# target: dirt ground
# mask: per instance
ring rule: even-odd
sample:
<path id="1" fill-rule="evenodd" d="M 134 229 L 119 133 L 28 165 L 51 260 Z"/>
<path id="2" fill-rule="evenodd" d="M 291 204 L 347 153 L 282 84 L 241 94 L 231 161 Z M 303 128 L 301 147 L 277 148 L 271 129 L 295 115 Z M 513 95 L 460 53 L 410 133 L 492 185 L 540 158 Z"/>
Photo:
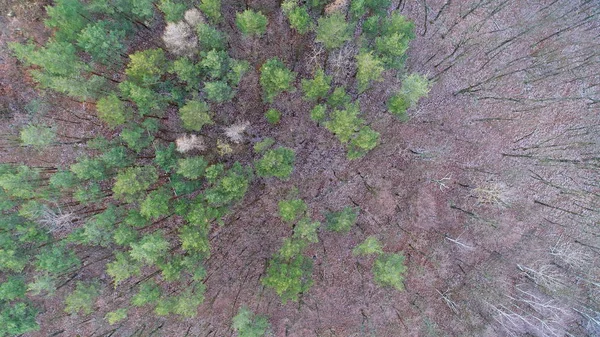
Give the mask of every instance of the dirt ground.
<path id="1" fill-rule="evenodd" d="M 301 92 L 282 95 L 282 122 L 274 127 L 260 121 L 266 108 L 260 101 L 256 73 L 249 74 L 237 101 L 227 108 L 239 120 L 250 120 L 253 135 L 273 137 L 297 152 L 295 171 L 288 182 L 255 180 L 251 190 L 224 227 L 213 230 L 211 258 L 207 261 L 206 298 L 197 318 L 187 320 L 170 317 L 149 319 L 145 309 L 132 310 L 128 322 L 113 328 L 102 319 L 107 308 L 127 300 L 122 293 L 105 288 L 96 313 L 83 317 L 65 315 L 57 301 L 39 302 L 45 309 L 38 319 L 43 329 L 28 336 L 232 336 L 231 320 L 240 305 L 247 305 L 256 313 L 268 316 L 274 336 L 324 337 L 367 336 L 491 336 L 519 335 L 552 336 L 598 336 L 600 329 L 591 319 L 600 319 L 599 257 L 600 166 L 600 4 L 596 1 L 424 0 L 395 2 L 394 6 L 416 23 L 417 38 L 411 43 L 407 71 L 425 74 L 435 82 L 430 93 L 411 113 L 410 122 L 402 123 L 386 112 L 384 99 L 398 86 L 392 76 L 360 97 L 361 106 L 372 128 L 381 133 L 381 145 L 360 160 L 347 161 L 344 149 L 327 130 L 309 120 L 309 105 L 301 101 Z M 348 235 L 320 230 L 318 243 L 309 248 L 314 260 L 314 286 L 296 303 L 282 304 L 276 294 L 260 284 L 268 260 L 292 230 L 277 218 L 277 203 L 293 185 L 299 188 L 299 196 L 309 204 L 312 217 L 324 221 L 323 213 L 353 204 L 361 208 L 358 224 Z M 7 162 L 26 157 L 31 163 L 53 161 L 65 166 L 81 149 L 60 145 L 44 155 L 11 145 L 10 135 L 16 135 L 15 126 L 27 123 L 26 105 L 38 95 L 14 59 L 7 54 L 6 43 L 29 35 L 42 40 L 40 12 L 0 11 L 0 132 L 3 137 L 0 161 Z M 350 250 L 371 234 L 383 241 L 386 252 L 405 252 L 408 269 L 404 292 L 375 286 L 370 271 L 372 258 L 355 258 Z M 279 13 L 271 12 L 268 37 L 273 45 L 289 43 L 291 51 L 277 54 L 290 63 L 295 55 L 293 48 L 303 44 L 289 31 L 276 29 L 286 23 Z M 554 249 L 563 241 L 587 255 L 586 265 L 567 264 Z M 545 265 L 554 268 L 562 286 L 555 290 L 525 271 L 524 266 L 538 270 Z M 98 132 L 92 121 L 85 120 L 68 136 L 77 137 Z M 233 36 L 234 56 L 248 56 L 253 47 Z M 62 102 L 63 108 L 85 118 L 85 104 Z M 77 278 L 107 278 L 92 267 L 84 268 Z M 252 55 L 255 65 L 276 53 L 269 50 Z M 273 2 L 249 1 L 251 7 L 273 8 Z M 553 308 L 539 309 L 524 292 Z M 102 264 L 103 250 L 87 253 Z M 223 7 L 227 21 L 233 17 L 232 5 Z M 305 76 L 309 71 L 299 63 L 294 70 Z M 9 1 L 0 6 L 20 6 Z M 48 118 L 62 116 L 50 112 Z"/>

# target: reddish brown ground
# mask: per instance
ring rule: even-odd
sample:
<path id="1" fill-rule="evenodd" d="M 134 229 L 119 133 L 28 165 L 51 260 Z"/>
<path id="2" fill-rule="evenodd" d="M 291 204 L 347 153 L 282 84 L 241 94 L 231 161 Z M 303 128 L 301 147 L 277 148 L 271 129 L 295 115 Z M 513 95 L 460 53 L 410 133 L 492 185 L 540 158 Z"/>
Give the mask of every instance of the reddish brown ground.
<path id="1" fill-rule="evenodd" d="M 600 291 L 581 280 L 598 280 L 600 186 L 598 182 L 600 118 L 599 109 L 600 7 L 595 1 L 461 1 L 395 1 L 403 13 L 416 23 L 417 37 L 411 45 L 408 71 L 426 74 L 435 82 L 428 98 L 422 100 L 408 123 L 401 123 L 385 112 L 384 98 L 398 86 L 390 78 L 359 98 L 372 128 L 382 133 L 382 144 L 363 159 L 349 162 L 342 147 L 329 132 L 311 122 L 299 92 L 281 96 L 282 122 L 276 126 L 266 124 L 262 116 L 266 108 L 260 101 L 256 71 L 248 76 L 236 104 L 228 107 L 229 118 L 252 121 L 252 133 L 261 136 L 269 135 L 297 151 L 297 166 L 289 182 L 258 180 L 225 227 L 215 230 L 212 240 L 212 255 L 207 263 L 206 300 L 195 319 L 153 318 L 143 310 L 133 310 L 129 322 L 114 329 L 102 319 L 106 311 L 127 298 L 107 288 L 97 306 L 98 312 L 88 317 L 65 316 L 58 300 L 43 303 L 46 311 L 39 317 L 43 329 L 30 336 L 232 336 L 229 325 L 240 304 L 248 305 L 255 313 L 268 315 L 275 336 L 507 336 L 493 308 L 514 303 L 519 287 L 530 287 L 566 310 L 548 324 L 581 337 L 598 332 L 570 308 L 598 310 Z M 293 185 L 298 187 L 301 197 L 310 204 L 312 216 L 323 221 L 322 213 L 356 203 L 362 210 L 357 226 L 347 235 L 321 231 L 319 243 L 310 248 L 315 262 L 313 288 L 296 303 L 281 304 L 278 297 L 259 283 L 268 260 L 291 230 L 278 220 L 276 204 Z M 17 117 L 3 119 L 2 135 L 16 135 L 14 126 L 24 122 L 24 105 L 37 95 L 5 50 L 6 41 L 32 36 L 42 39 L 39 20 L 16 12 L 16 18 L 0 18 L 0 109 Z M 371 234 L 383 240 L 386 252 L 405 252 L 408 269 L 404 293 L 375 286 L 370 271 L 373 259 L 352 257 L 351 249 Z M 285 21 L 278 13 L 272 13 L 268 37 L 271 48 L 262 48 L 250 57 L 254 65 L 276 54 L 292 64 L 294 47 L 304 43 L 287 30 L 273 30 Z M 559 265 L 567 290 L 552 293 L 536 286 L 517 269 L 517 264 L 532 266 L 551 264 Z M 548 254 L 560 237 L 586 250 L 594 259 L 584 271 L 567 268 Z M 45 155 L 14 147 L 0 156 L 3 162 L 27 155 L 32 162 L 58 157 L 63 164 L 73 159 L 78 150 L 60 147 Z M 253 46 L 233 35 L 234 57 L 248 57 Z M 84 269 L 76 278 L 108 277 L 100 273 L 103 261 Z M 525 325 L 515 328 L 516 334 L 550 335 L 549 330 Z M 485 204 L 481 189 L 496 189 L 494 202 Z M 272 10 L 273 2 L 250 0 L 250 6 Z M 85 116 L 84 106 L 67 103 L 70 110 Z M 93 126 L 86 122 L 82 128 L 68 132 L 89 134 Z M 456 304 L 455 312 L 444 302 L 441 293 Z M 305 76 L 308 72 L 299 61 L 294 70 Z M 99 260 L 105 255 L 101 250 L 87 253 Z M 230 21 L 234 14 L 228 4 L 223 10 Z M 282 46 L 290 46 L 289 52 L 278 52 Z"/>

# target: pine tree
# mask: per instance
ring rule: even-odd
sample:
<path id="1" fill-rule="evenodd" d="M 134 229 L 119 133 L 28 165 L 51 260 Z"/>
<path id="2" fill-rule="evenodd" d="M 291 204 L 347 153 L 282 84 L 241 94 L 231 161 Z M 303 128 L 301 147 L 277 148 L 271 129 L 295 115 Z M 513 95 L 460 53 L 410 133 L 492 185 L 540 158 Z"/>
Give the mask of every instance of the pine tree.
<path id="1" fill-rule="evenodd" d="M 318 24 L 316 30 L 317 35 L 315 41 L 323 44 L 327 50 L 335 49 L 343 45 L 345 42 L 350 40 L 353 32 L 353 25 L 347 22 L 343 14 L 339 12 L 336 12 L 326 17 L 322 17 L 318 19 Z"/>
<path id="2" fill-rule="evenodd" d="M 266 28 L 268 21 L 266 16 L 259 12 L 254 11 L 250 9 L 246 9 L 244 12 L 240 12 L 236 14 L 236 25 L 243 35 L 248 36 L 258 36 L 262 35 L 266 32 Z"/>
<path id="3" fill-rule="evenodd" d="M 266 101 L 271 103 L 278 94 L 284 91 L 290 91 L 297 74 L 287 69 L 283 63 L 278 58 L 271 58 L 262 65 L 260 71 L 261 75 L 259 80 L 264 92 Z"/>

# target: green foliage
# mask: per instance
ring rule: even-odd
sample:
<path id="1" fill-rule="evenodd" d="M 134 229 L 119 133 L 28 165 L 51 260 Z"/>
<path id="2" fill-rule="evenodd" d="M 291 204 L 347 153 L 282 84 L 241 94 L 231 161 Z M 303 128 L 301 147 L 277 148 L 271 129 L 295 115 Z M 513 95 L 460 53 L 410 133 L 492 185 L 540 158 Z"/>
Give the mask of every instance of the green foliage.
<path id="1" fill-rule="evenodd" d="M 291 148 L 280 147 L 279 148 L 267 151 L 260 160 L 258 160 L 255 164 L 256 173 L 262 177 L 276 177 L 285 180 L 287 180 L 293 171 L 295 158 L 295 153 Z"/>
<path id="2" fill-rule="evenodd" d="M 351 141 L 348 151 L 348 159 L 357 159 L 362 157 L 368 153 L 368 152 L 376 147 L 379 141 L 380 135 L 379 133 L 373 130 L 367 126 L 363 126 L 360 130 Z"/>
<path id="3" fill-rule="evenodd" d="M 247 9 L 243 12 L 238 12 L 236 15 L 236 25 L 243 35 L 248 36 L 258 36 L 262 35 L 266 32 L 266 28 L 268 21 L 266 16 L 259 12 L 254 11 L 250 9 Z"/>
<path id="4" fill-rule="evenodd" d="M 322 17 L 318 19 L 318 24 L 316 30 L 317 35 L 315 41 L 323 44 L 327 50 L 335 49 L 343 45 L 345 42 L 350 40 L 352 36 L 354 26 L 346 21 L 343 13 L 336 12 L 326 17 Z"/>
<path id="5" fill-rule="evenodd" d="M 27 284 L 27 291 L 32 295 L 36 296 L 45 293 L 49 296 L 53 296 L 57 288 L 56 280 L 57 279 L 47 274 L 39 274 L 35 276 L 33 281 Z"/>
<path id="6" fill-rule="evenodd" d="M 208 104 L 202 101 L 196 100 L 186 101 L 186 103 L 184 106 L 180 108 L 179 113 L 181 119 L 183 123 L 184 128 L 188 130 L 195 131 L 200 131 L 204 125 L 214 124 L 209 113 L 209 109 Z"/>
<path id="7" fill-rule="evenodd" d="M 231 202 L 239 200 L 244 196 L 249 186 L 251 175 L 251 171 L 248 169 L 244 169 L 237 161 L 218 182 L 212 187 L 206 190 L 204 196 L 207 203 L 211 206 L 217 207 L 222 206 L 229 205 Z"/>
<path id="8" fill-rule="evenodd" d="M 230 68 L 227 77 L 228 82 L 233 86 L 238 86 L 244 74 L 248 71 L 249 67 L 249 62 L 245 60 L 241 60 L 231 59 L 230 62 Z"/>
<path id="9" fill-rule="evenodd" d="M 256 337 L 265 336 L 270 326 L 266 317 L 264 316 L 256 316 L 246 307 L 244 306 L 239 308 L 237 315 L 233 317 L 232 322 L 232 329 L 237 333 L 238 337 Z"/>
<path id="10" fill-rule="evenodd" d="M 368 12 L 373 13 L 371 14 L 381 15 L 385 14 L 387 10 L 390 6 L 391 2 L 390 0 L 352 0 L 350 7 L 350 12 L 356 17 L 361 17 Z"/>
<path id="11" fill-rule="evenodd" d="M 19 276 L 10 276 L 4 282 L 0 283 L 0 303 L 7 301 L 12 301 L 16 299 L 24 298 L 27 289 L 24 281 L 23 277 Z"/>
<path id="12" fill-rule="evenodd" d="M 105 318 L 111 326 L 127 318 L 128 310 L 127 308 L 122 308 L 109 312 L 105 315 Z"/>
<path id="13" fill-rule="evenodd" d="M 198 6 L 201 11 L 214 23 L 218 23 L 222 19 L 221 10 L 221 0 L 201 0 L 200 5 Z"/>
<path id="14" fill-rule="evenodd" d="M 357 116 L 360 114 L 358 103 L 347 105 L 344 110 L 335 110 L 330 113 L 330 119 L 323 124 L 328 130 L 335 134 L 339 141 L 346 144 L 360 128 L 364 121 Z"/>
<path id="15" fill-rule="evenodd" d="M 141 283 L 140 287 L 137 293 L 132 297 L 131 302 L 134 306 L 140 307 L 150 303 L 153 303 L 159 300 L 161 293 L 160 288 L 152 281 L 148 281 Z"/>
<path id="16" fill-rule="evenodd" d="M 124 49 L 123 41 L 125 37 L 125 31 L 119 30 L 114 30 L 110 29 L 110 23 L 106 21 L 99 21 L 89 24 L 80 32 L 77 38 L 77 45 L 86 52 L 91 55 L 93 59 L 104 63 L 109 64 L 120 58 L 120 54 Z"/>
<path id="17" fill-rule="evenodd" d="M 348 232 L 351 228 L 356 223 L 359 212 L 359 207 L 354 208 L 349 206 L 345 206 L 341 211 L 337 212 L 331 212 L 326 214 L 327 228 L 332 231 L 339 232 Z"/>
<path id="18" fill-rule="evenodd" d="M 11 304 L 2 304 L 0 307 L 0 336 L 15 336 L 30 332 L 39 330 L 39 326 L 36 321 L 37 310 L 32 305 L 21 302 Z"/>
<path id="19" fill-rule="evenodd" d="M 384 254 L 379 256 L 375 262 L 372 269 L 375 282 L 384 287 L 393 287 L 400 291 L 404 291 L 404 286 L 403 282 L 404 278 L 404 274 L 406 271 L 406 267 L 404 263 L 405 259 L 404 255 L 400 253 L 394 254 Z"/>
<path id="20" fill-rule="evenodd" d="M 309 290 L 313 282 L 311 277 L 312 271 L 312 260 L 302 255 L 299 255 L 289 260 L 284 259 L 280 257 L 275 257 L 270 263 L 267 269 L 267 275 L 262 280 L 262 284 L 266 286 L 274 289 L 276 293 L 280 296 L 284 305 L 288 300 L 297 301 L 299 295 Z"/>
<path id="21" fill-rule="evenodd" d="M 50 145 L 55 142 L 56 138 L 56 134 L 54 129 L 50 127 L 30 124 L 21 129 L 20 134 L 20 139 L 24 146 L 31 146 L 40 150 Z"/>
<path id="22" fill-rule="evenodd" d="M 292 199 L 290 200 L 285 200 L 279 201 L 278 205 L 279 211 L 279 215 L 283 221 L 290 223 L 293 222 L 299 218 L 304 215 L 308 208 L 306 204 L 303 200 L 299 199 Z"/>
<path id="23" fill-rule="evenodd" d="M 109 276 L 113 278 L 114 285 L 115 289 L 121 282 L 126 280 L 132 276 L 140 274 L 140 268 L 139 264 L 132 260 L 129 256 L 122 252 L 115 252 L 115 260 L 111 262 L 106 264 L 106 272 Z"/>
<path id="24" fill-rule="evenodd" d="M 199 89 L 201 80 L 200 76 L 201 72 L 201 69 L 199 65 L 195 64 L 189 59 L 185 57 L 183 57 L 174 61 L 171 65 L 169 71 L 176 74 L 180 81 L 186 83 L 186 89 L 190 91 Z"/>
<path id="25" fill-rule="evenodd" d="M 293 72 L 286 68 L 282 62 L 276 58 L 271 58 L 262 65 L 260 71 L 261 73 L 259 81 L 263 89 L 265 101 L 272 103 L 274 98 L 283 91 L 290 91 L 293 83 L 296 77 L 296 73 Z"/>
<path id="26" fill-rule="evenodd" d="M 119 84 L 119 88 L 124 97 L 132 100 L 136 105 L 138 109 L 138 113 L 142 116 L 147 115 L 153 112 L 158 112 L 161 108 L 164 102 L 163 98 L 151 89 L 137 84 L 131 81 L 124 81 Z"/>
<path id="27" fill-rule="evenodd" d="M 74 40 L 78 32 L 86 25 L 87 21 L 85 18 L 88 15 L 82 2 L 78 0 L 55 0 L 53 6 L 47 6 L 45 7 L 48 17 L 44 22 L 47 28 L 57 28 L 54 37 L 59 41 L 65 41 Z"/>
<path id="28" fill-rule="evenodd" d="M 156 84 L 167 69 L 167 61 L 163 49 L 147 49 L 145 50 L 136 52 L 129 55 L 130 61 L 125 71 L 129 79 L 142 86 L 148 86 Z"/>
<path id="29" fill-rule="evenodd" d="M 201 23 L 196 26 L 196 31 L 199 41 L 199 46 L 200 50 L 207 52 L 211 50 L 218 50 L 216 51 L 224 50 L 226 46 L 226 38 L 224 34 L 219 30 L 208 25 L 208 24 Z"/>
<path id="30" fill-rule="evenodd" d="M 212 82 L 204 82 L 204 91 L 208 100 L 213 102 L 220 103 L 230 101 L 234 97 L 236 93 L 226 82 L 220 81 L 214 81 Z"/>
<path id="31" fill-rule="evenodd" d="M 308 217 L 304 217 L 299 221 L 294 228 L 293 238 L 296 239 L 311 243 L 318 243 L 318 238 L 317 229 L 320 227 L 321 223 L 317 221 L 313 222 Z"/>
<path id="32" fill-rule="evenodd" d="M 312 80 L 308 80 L 304 79 L 301 81 L 302 89 L 305 99 L 312 101 L 317 101 L 318 99 L 325 98 L 331 87 L 332 76 L 327 76 L 323 70 L 324 69 L 319 68 L 316 72 Z"/>
<path id="33" fill-rule="evenodd" d="M 100 288 L 97 284 L 93 283 L 86 284 L 82 282 L 77 282 L 75 289 L 65 299 L 65 312 L 71 314 L 75 314 L 79 312 L 82 312 L 87 315 L 91 313 L 94 303 L 96 299 L 100 294 Z"/>
<path id="34" fill-rule="evenodd" d="M 224 165 L 222 164 L 215 164 L 206 168 L 204 174 L 207 181 L 208 182 L 212 184 L 216 183 L 218 178 L 223 174 L 224 170 Z"/>
<path id="35" fill-rule="evenodd" d="M 195 157 L 190 157 L 178 160 L 178 164 L 177 173 L 189 179 L 197 179 L 201 177 L 204 173 L 208 165 L 208 163 L 203 157 L 199 156 L 193 156 Z"/>
<path id="36" fill-rule="evenodd" d="M 396 116 L 400 121 L 405 122 L 409 119 L 406 113 L 407 109 L 410 108 L 410 103 L 404 95 L 398 93 L 389 98 L 387 103 L 388 111 Z"/>
<path id="37" fill-rule="evenodd" d="M 358 70 L 356 76 L 358 84 L 358 89 L 359 93 L 364 92 L 370 85 L 371 81 L 383 81 L 382 74 L 385 69 L 383 65 L 383 62 L 373 55 L 373 52 L 363 52 L 356 56 Z"/>
<path id="38" fill-rule="evenodd" d="M 339 108 L 347 105 L 351 102 L 351 98 L 346 92 L 345 88 L 343 87 L 336 87 L 330 96 L 327 102 L 328 105 L 333 108 Z"/>
<path id="39" fill-rule="evenodd" d="M 137 242 L 131 244 L 130 256 L 135 260 L 150 265 L 157 263 L 160 259 L 164 257 L 168 250 L 170 245 L 161 233 L 156 232 L 154 233 L 145 235 Z"/>
<path id="40" fill-rule="evenodd" d="M 253 148 L 255 152 L 260 153 L 264 152 L 266 150 L 275 144 L 275 140 L 272 138 L 268 137 L 264 139 L 263 140 L 256 143 Z"/>
<path id="41" fill-rule="evenodd" d="M 379 255 L 384 253 L 381 244 L 378 239 L 374 236 L 370 236 L 361 243 L 362 244 L 357 245 L 353 250 L 353 255 L 368 255 L 375 254 Z"/>
<path id="42" fill-rule="evenodd" d="M 312 27 L 312 20 L 310 16 L 306 7 L 298 5 L 297 0 L 286 0 L 281 5 L 284 15 L 288 18 L 291 27 L 301 34 L 307 33 Z"/>
<path id="43" fill-rule="evenodd" d="M 71 165 L 70 169 L 79 179 L 86 180 L 103 180 L 106 176 L 106 172 L 104 164 L 102 161 L 96 158 L 82 157 L 75 164 Z"/>
<path id="44" fill-rule="evenodd" d="M 47 246 L 35 256 L 36 260 L 35 265 L 37 271 L 42 271 L 57 274 L 61 274 L 79 266 L 82 263 L 72 250 L 68 250 L 61 245 L 54 245 L 51 247 Z"/>
<path id="45" fill-rule="evenodd" d="M 123 246 L 127 246 L 138 239 L 138 232 L 130 225 L 123 223 L 113 231 L 113 239 L 116 244 Z"/>
<path id="46" fill-rule="evenodd" d="M 133 202 L 141 192 L 145 191 L 159 178 L 155 168 L 152 166 L 143 166 L 141 167 L 134 167 L 128 168 L 118 173 L 112 189 L 114 193 L 114 197 L 119 200 L 122 200 L 128 202 Z"/>
<path id="47" fill-rule="evenodd" d="M 150 192 L 142 202 L 140 206 L 140 214 L 148 219 L 153 219 L 155 220 L 161 217 L 168 215 L 169 211 L 169 207 L 171 196 L 171 192 L 163 188 Z"/>
<path id="48" fill-rule="evenodd" d="M 125 147 L 121 146 L 114 146 L 109 149 L 100 156 L 99 158 L 107 169 L 123 168 L 128 166 L 133 163 L 133 158 L 131 157 L 129 152 Z"/>
<path id="49" fill-rule="evenodd" d="M 165 21 L 170 22 L 177 22 L 182 20 L 184 16 L 186 9 L 186 5 L 182 3 L 175 2 L 171 0 L 160 0 L 158 7 L 165 15 Z"/>
<path id="50" fill-rule="evenodd" d="M 112 242 L 112 233 L 114 229 L 114 226 L 117 221 L 118 215 L 118 210 L 114 205 L 110 205 L 106 210 L 93 216 L 87 220 L 83 228 L 81 240 L 83 243 L 95 245 L 96 244 L 105 247 L 109 246 Z"/>
<path id="51" fill-rule="evenodd" d="M 192 225 L 186 225 L 181 228 L 179 238 L 181 242 L 181 246 L 183 250 L 202 253 L 208 255 L 210 251 L 210 246 L 208 238 L 208 226 Z"/>
<path id="52" fill-rule="evenodd" d="M 99 119 L 106 123 L 109 127 L 114 128 L 125 123 L 127 118 L 126 116 L 125 107 L 123 103 L 116 94 L 112 93 L 110 95 L 100 98 L 96 103 L 96 107 Z"/>
<path id="53" fill-rule="evenodd" d="M 281 114 L 278 110 L 270 108 L 265 114 L 265 117 L 270 124 L 276 124 L 280 121 L 281 115 Z"/>
<path id="54" fill-rule="evenodd" d="M 403 79 L 401 89 L 399 93 L 403 96 L 410 106 L 414 106 L 421 98 L 427 96 L 430 89 L 430 83 L 425 76 L 413 73 Z"/>
<path id="55" fill-rule="evenodd" d="M 131 149 L 136 152 L 140 152 L 151 144 L 155 137 L 146 130 L 140 126 L 131 124 L 129 127 L 123 129 L 120 133 L 120 137 L 127 146 Z"/>
<path id="56" fill-rule="evenodd" d="M 201 68 L 210 78 L 215 79 L 221 79 L 225 75 L 228 70 L 229 66 L 230 58 L 225 51 L 212 50 L 208 52 L 203 54 L 203 57 L 199 64 Z"/>
<path id="57" fill-rule="evenodd" d="M 317 105 L 311 110 L 310 115 L 311 120 L 312 120 L 319 123 L 323 121 L 324 121 L 327 116 L 326 111 L 327 113 L 327 108 L 324 104 L 321 104 Z"/>
<path id="58" fill-rule="evenodd" d="M 20 165 L 15 168 L 2 173 L 0 171 L 0 185 L 4 190 L 6 194 L 14 197 L 26 199 L 34 197 L 36 194 L 37 183 L 39 180 L 39 171 L 30 168 L 24 165 Z"/>
<path id="59" fill-rule="evenodd" d="M 175 168 L 177 163 L 176 158 L 176 148 L 174 143 L 171 143 L 167 146 L 157 145 L 155 149 L 155 156 L 154 161 L 163 171 L 168 172 Z"/>

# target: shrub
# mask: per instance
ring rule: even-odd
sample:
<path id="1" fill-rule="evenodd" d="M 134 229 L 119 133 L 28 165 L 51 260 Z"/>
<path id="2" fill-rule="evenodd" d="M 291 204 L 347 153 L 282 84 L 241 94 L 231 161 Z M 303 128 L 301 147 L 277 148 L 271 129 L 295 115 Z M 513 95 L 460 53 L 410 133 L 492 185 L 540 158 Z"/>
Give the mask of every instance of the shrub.
<path id="1" fill-rule="evenodd" d="M 316 122 L 320 122 L 324 121 L 327 116 L 326 111 L 327 111 L 327 107 L 322 104 L 318 104 L 320 105 L 317 105 L 311 110 L 310 115 L 311 120 L 315 121 Z"/>
<path id="2" fill-rule="evenodd" d="M 404 286 L 403 282 L 404 278 L 404 274 L 406 271 L 406 267 L 404 263 L 405 259 L 404 255 L 400 253 L 394 254 L 386 254 L 380 255 L 373 265 L 372 271 L 374 276 L 375 282 L 384 287 L 393 287 L 400 291 L 404 290 Z"/>
<path id="3" fill-rule="evenodd" d="M 294 228 L 293 238 L 311 243 L 318 243 L 318 238 L 317 229 L 320 227 L 321 223 L 317 221 L 311 221 L 311 219 L 307 217 L 300 219 Z"/>
<path id="4" fill-rule="evenodd" d="M 116 199 L 128 202 L 133 202 L 138 197 L 140 193 L 144 192 L 159 178 L 155 168 L 152 166 L 143 166 L 141 167 L 131 167 L 119 172 L 116 177 L 112 190 Z"/>
<path id="5" fill-rule="evenodd" d="M 207 166 L 208 166 L 208 162 L 204 158 L 200 156 L 196 156 L 194 157 L 190 157 L 178 160 L 178 167 L 176 172 L 186 178 L 191 179 L 197 179 L 201 177 L 204 173 Z"/>
<path id="6" fill-rule="evenodd" d="M 159 189 L 149 193 L 146 197 L 141 203 L 140 208 L 140 214 L 148 219 L 157 219 L 163 216 L 168 215 L 169 211 L 169 206 L 171 197 L 171 193 L 165 189 Z"/>
<path id="7" fill-rule="evenodd" d="M 214 23 L 218 23 L 222 19 L 221 10 L 221 0 L 201 0 L 201 4 L 197 7 Z"/>
<path id="8" fill-rule="evenodd" d="M 125 123 L 126 121 L 125 108 L 123 103 L 116 94 L 113 93 L 109 95 L 101 98 L 96 102 L 96 106 L 98 117 L 110 127 L 114 128 Z"/>
<path id="9" fill-rule="evenodd" d="M 130 256 L 136 261 L 151 265 L 157 263 L 161 259 L 165 257 L 170 245 L 169 243 L 159 231 L 154 233 L 145 235 L 137 242 L 131 244 Z"/>
<path id="10" fill-rule="evenodd" d="M 81 282 L 77 282 L 75 290 L 68 295 L 65 299 L 65 312 L 72 314 L 77 313 L 81 311 L 87 315 L 91 313 L 93 305 L 96 299 L 100 294 L 100 290 L 98 285 L 94 283 L 86 284 Z"/>
<path id="11" fill-rule="evenodd" d="M 266 32 L 266 28 L 268 21 L 266 16 L 259 12 L 254 11 L 250 9 L 247 9 L 243 12 L 236 14 L 236 25 L 243 35 L 248 36 L 258 36 L 262 35 Z"/>
<path id="12" fill-rule="evenodd" d="M 290 223 L 294 221 L 304 215 L 307 210 L 307 205 L 303 200 L 299 199 L 294 199 L 290 200 L 285 200 L 279 201 L 278 205 L 279 211 L 279 215 L 283 221 Z"/>
<path id="13" fill-rule="evenodd" d="M 382 74 L 385 69 L 383 65 L 383 62 L 373 55 L 373 52 L 363 52 L 356 56 L 358 70 L 356 76 L 358 84 L 358 89 L 359 93 L 364 92 L 370 85 L 371 81 L 383 81 Z"/>
<path id="14" fill-rule="evenodd" d="M 226 45 L 226 39 L 224 34 L 220 31 L 206 24 L 202 23 L 196 26 L 196 30 L 197 36 L 199 40 L 199 46 L 201 50 L 207 52 L 211 50 L 218 50 L 216 51 L 224 50 Z"/>
<path id="15" fill-rule="evenodd" d="M 376 254 L 378 255 L 383 254 L 382 246 L 378 239 L 374 236 L 370 236 L 361 243 L 362 244 L 357 245 L 353 250 L 353 255 L 365 255 Z"/>
<path id="16" fill-rule="evenodd" d="M 339 232 L 348 232 L 351 228 L 356 223 L 359 212 L 360 209 L 347 206 L 338 212 L 331 212 L 326 215 L 327 224 L 327 228 L 332 231 Z"/>
<path id="17" fill-rule="evenodd" d="M 267 275 L 262 280 L 262 284 L 275 290 L 282 300 L 284 304 L 288 301 L 297 301 L 299 295 L 309 290 L 313 282 L 311 277 L 312 271 L 312 260 L 302 255 L 299 255 L 289 260 L 278 257 L 274 258 L 270 263 L 267 269 Z"/>
<path id="18" fill-rule="evenodd" d="M 347 144 L 354 135 L 360 128 L 364 121 L 358 117 L 360 111 L 357 103 L 346 106 L 346 109 L 342 110 L 335 110 L 330 113 L 330 119 L 323 124 L 328 130 L 335 134 L 339 141 Z"/>
<path id="19" fill-rule="evenodd" d="M 257 174 L 262 177 L 276 177 L 282 179 L 287 180 L 293 171 L 295 158 L 295 154 L 293 150 L 285 147 L 280 147 L 276 149 L 267 151 L 260 160 L 256 162 L 255 166 Z"/>
<path id="20" fill-rule="evenodd" d="M 351 98 L 346 92 L 345 88 L 343 87 L 336 87 L 330 96 L 327 102 L 328 105 L 333 108 L 339 108 L 344 106 L 350 103 L 351 102 Z"/>
<path id="21" fill-rule="evenodd" d="M 262 65 L 260 71 L 261 73 L 259 81 L 263 89 L 265 97 L 265 101 L 272 103 L 275 96 L 284 91 L 289 91 L 292 87 L 293 82 L 296 77 L 295 73 L 287 69 L 283 63 L 276 58 L 271 58 Z"/>
<path id="22" fill-rule="evenodd" d="M 126 308 L 122 308 L 109 312 L 105 315 L 105 318 L 111 326 L 127 318 L 128 309 Z"/>
<path id="23" fill-rule="evenodd" d="M 20 129 L 20 139 L 24 146 L 31 146 L 36 148 L 40 150 L 50 145 L 55 142 L 56 138 L 56 134 L 54 129 L 50 127 L 30 124 Z"/>
<path id="24" fill-rule="evenodd" d="M 280 121 L 281 115 L 281 114 L 278 110 L 274 109 L 270 109 L 265 113 L 265 117 L 270 124 L 276 124 Z"/>
<path id="25" fill-rule="evenodd" d="M 209 106 L 205 102 L 197 100 L 186 101 L 186 104 L 180 108 L 179 113 L 181 119 L 183 123 L 184 128 L 188 130 L 195 131 L 200 131 L 204 125 L 209 125 L 214 124 L 209 113 Z"/>
<path id="26" fill-rule="evenodd" d="M 256 143 L 253 148 L 255 152 L 260 153 L 266 150 L 275 144 L 275 140 L 272 138 L 265 138 L 265 139 L 261 141 Z"/>
<path id="27" fill-rule="evenodd" d="M 256 337 L 265 336 L 270 326 L 265 316 L 256 316 L 246 307 L 240 307 L 236 316 L 233 317 L 232 324 L 232 329 L 237 332 L 237 337 Z"/>
<path id="28" fill-rule="evenodd" d="M 324 69 L 319 68 L 316 72 L 312 80 L 306 80 L 304 79 L 301 81 L 302 89 L 305 99 L 311 101 L 315 101 L 326 96 L 330 89 L 331 85 L 332 76 L 327 76 L 323 70 Z"/>
<path id="29" fill-rule="evenodd" d="M 362 157 L 377 146 L 380 136 L 380 134 L 369 127 L 364 125 L 360 130 L 351 140 L 347 155 L 349 159 L 357 159 Z"/>
<path id="30" fill-rule="evenodd" d="M 339 47 L 351 39 L 353 29 L 353 25 L 345 21 L 344 14 L 336 12 L 326 17 L 322 17 L 318 19 L 318 24 L 316 30 L 317 35 L 315 41 L 323 43 L 326 49 L 331 50 Z"/>
<path id="31" fill-rule="evenodd" d="M 129 55 L 130 61 L 125 71 L 129 79 L 133 80 L 136 83 L 145 86 L 156 84 L 159 80 L 166 70 L 166 58 L 162 49 L 146 49 L 148 50 L 139 51 Z"/>
<path id="32" fill-rule="evenodd" d="M 182 3 L 178 3 L 171 0 L 161 0 L 158 5 L 158 8 L 164 13 L 165 17 L 165 21 L 170 22 L 177 22 L 182 20 L 184 16 L 186 9 L 186 5 Z"/>
<path id="33" fill-rule="evenodd" d="M 308 32 L 312 27 L 312 20 L 310 16 L 306 7 L 298 5 L 297 0 L 285 0 L 281 5 L 284 14 L 288 19 L 291 27 L 301 34 Z"/>
<path id="34" fill-rule="evenodd" d="M 231 100 L 235 96 L 235 92 L 226 82 L 220 81 L 216 81 L 212 82 L 204 82 L 204 89 L 203 89 L 206 94 L 206 98 L 211 101 L 218 103 L 226 102 Z"/>

